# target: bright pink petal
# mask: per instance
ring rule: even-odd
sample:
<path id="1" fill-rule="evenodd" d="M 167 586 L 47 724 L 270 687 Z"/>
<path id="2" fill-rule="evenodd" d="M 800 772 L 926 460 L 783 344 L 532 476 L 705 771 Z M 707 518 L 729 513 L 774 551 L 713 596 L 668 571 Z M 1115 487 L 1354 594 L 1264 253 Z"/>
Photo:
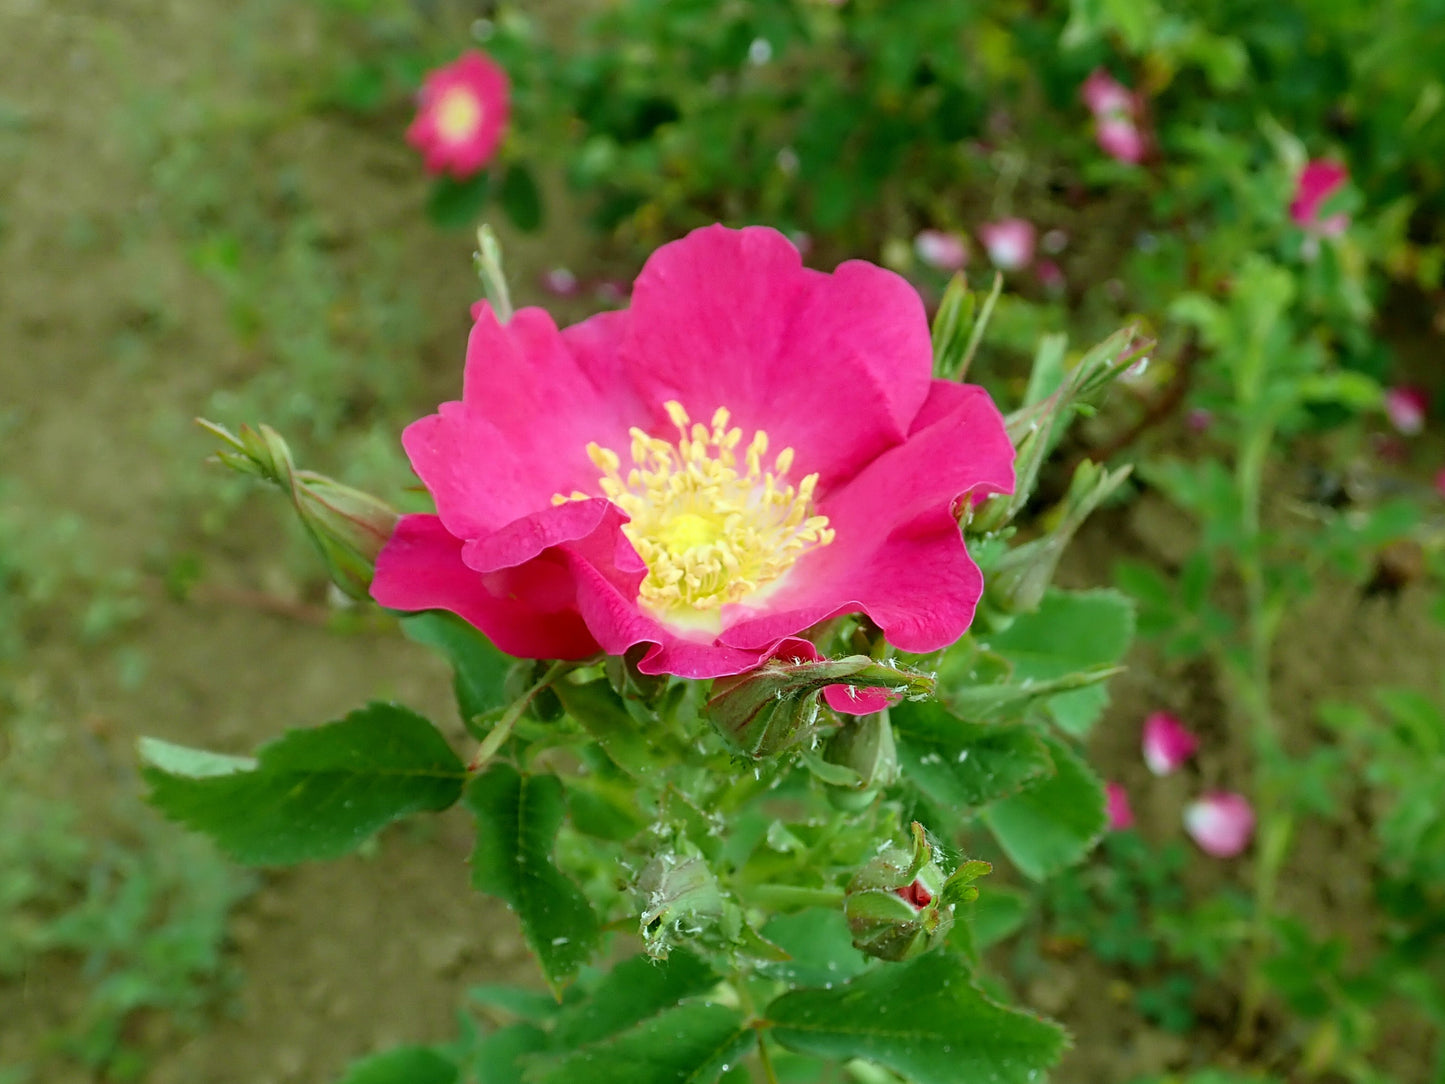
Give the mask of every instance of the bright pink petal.
<path id="1" fill-rule="evenodd" d="M 767 430 L 774 450 L 793 446 L 799 474 L 820 472 L 822 488 L 849 477 L 876 455 L 903 439 L 928 390 L 932 351 L 925 309 L 915 290 L 902 277 L 862 261 L 845 262 L 830 275 L 803 267 L 797 248 L 780 232 L 756 227 L 735 231 L 716 226 L 700 229 L 654 253 L 637 279 L 631 306 L 630 362 L 638 391 L 650 402 L 678 399 L 693 418 L 707 420 L 718 407 L 727 407 L 743 431 Z"/>
<path id="2" fill-rule="evenodd" d="M 1187 806 L 1184 812 L 1185 830 L 1202 850 L 1214 857 L 1226 858 L 1236 856 L 1249 846 L 1255 827 L 1255 814 L 1249 801 L 1240 794 L 1228 792 L 1211 792 Z"/>
<path id="3" fill-rule="evenodd" d="M 953 509 L 958 499 L 968 492 L 1011 492 L 1013 487 L 1012 450 L 996 407 L 980 387 L 936 381 L 907 441 L 877 458 L 852 481 L 819 499 L 818 508 L 837 532 L 832 544 L 805 555 L 766 602 L 766 613 L 740 605 L 726 608 L 723 642 L 741 647 L 768 644 L 834 615 L 865 611 L 895 647 L 910 652 L 931 652 L 952 643 L 969 627 L 982 586 L 982 577 L 965 548 Z"/>
<path id="4" fill-rule="evenodd" d="M 577 609 L 574 585 L 563 560 L 551 553 L 519 567 L 492 574 L 480 574 L 466 567 L 461 560 L 461 542 L 449 533 L 436 516 L 410 515 L 401 518 L 394 534 L 377 558 L 371 596 L 382 606 L 405 611 L 443 609 L 454 613 L 484 632 L 503 651 L 519 657 L 576 659 L 596 654 L 599 649 Z"/>
<path id="5" fill-rule="evenodd" d="M 1317 159 L 1307 163 L 1297 179 L 1295 194 L 1289 209 L 1291 219 L 1298 225 L 1309 230 L 1330 235 L 1339 234 L 1348 224 L 1348 216 L 1334 215 L 1327 219 L 1321 218 L 1321 210 L 1325 202 L 1348 181 L 1348 170 L 1343 164 L 1331 160 Z"/>
<path id="6" fill-rule="evenodd" d="M 1105 787 L 1106 793 L 1106 806 L 1109 829 L 1116 831 L 1132 828 L 1134 824 L 1134 816 L 1127 792 L 1118 782 L 1108 782 Z"/>
<path id="7" fill-rule="evenodd" d="M 822 695 L 829 708 L 841 714 L 860 715 L 871 714 L 882 710 L 899 701 L 901 697 L 876 688 L 857 688 L 853 686 L 840 684 L 825 687 Z M 801 638 L 792 638 L 783 641 L 768 657 L 815 662 L 821 661 L 823 657 L 812 642 Z"/>
<path id="8" fill-rule="evenodd" d="M 1152 773 L 1158 776 L 1168 775 L 1177 770 L 1194 755 L 1199 745 L 1199 740 L 1178 718 L 1166 712 L 1156 712 L 1149 715 L 1144 722 L 1142 734 L 1142 752 L 1144 760 Z"/>
<path id="9" fill-rule="evenodd" d="M 438 513 L 453 535 L 474 539 L 549 507 L 553 494 L 595 493 L 600 472 L 585 453 L 591 440 L 613 448 L 627 448 L 629 416 L 642 412 L 621 383 L 594 381 L 583 365 L 594 353 L 597 328 L 581 330 L 569 339 L 558 332 L 549 315 L 539 309 L 522 309 L 503 327 L 483 305 L 469 341 L 463 401 L 442 404 L 438 413 L 411 424 L 402 437 L 413 467 L 435 498 Z"/>

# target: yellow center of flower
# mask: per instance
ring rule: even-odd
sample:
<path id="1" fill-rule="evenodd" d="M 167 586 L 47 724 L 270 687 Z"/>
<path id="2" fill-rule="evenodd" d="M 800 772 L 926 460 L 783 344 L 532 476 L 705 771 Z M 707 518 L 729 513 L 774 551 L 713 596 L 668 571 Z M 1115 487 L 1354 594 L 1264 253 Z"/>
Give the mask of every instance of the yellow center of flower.
<path id="1" fill-rule="evenodd" d="M 624 478 L 619 455 L 592 442 L 586 452 L 602 474 L 598 484 L 604 495 L 631 517 L 622 529 L 648 568 L 638 594 L 643 605 L 671 623 L 717 629 L 722 605 L 751 598 L 773 585 L 809 550 L 829 544 L 835 536 L 826 516 L 809 514 L 819 474 L 806 475 L 796 487 L 784 481 L 795 456 L 792 448 L 783 449 L 767 468 L 763 459 L 770 441 L 766 432 L 758 430 L 739 456 L 743 430 L 729 427 L 730 411 L 721 407 L 713 414 L 710 427 L 691 422 L 681 403 L 670 401 L 664 405 L 679 434 L 675 443 L 652 437 L 637 427 L 630 430 L 632 466 Z M 553 504 L 591 496 L 577 491 L 569 496 L 555 495 Z"/>
<path id="2" fill-rule="evenodd" d="M 439 133 L 446 141 L 455 143 L 469 139 L 476 131 L 482 119 L 482 104 L 475 93 L 463 87 L 453 87 L 444 92 L 436 107 L 436 122 Z"/>

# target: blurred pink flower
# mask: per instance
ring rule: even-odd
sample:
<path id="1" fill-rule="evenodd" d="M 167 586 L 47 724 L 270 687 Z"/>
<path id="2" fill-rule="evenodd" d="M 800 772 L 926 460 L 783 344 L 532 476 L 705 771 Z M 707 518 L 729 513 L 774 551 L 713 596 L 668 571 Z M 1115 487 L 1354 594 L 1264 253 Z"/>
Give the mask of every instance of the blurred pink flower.
<path id="1" fill-rule="evenodd" d="M 505 130 L 509 112 L 508 79 L 504 70 L 479 50 L 470 50 L 449 65 L 434 70 L 426 76 L 418 95 L 418 114 L 406 132 L 406 140 L 423 152 L 426 168 L 433 173 L 447 172 L 462 180 L 480 171 L 492 158 Z"/>
<path id="2" fill-rule="evenodd" d="M 988 253 L 991 262 L 997 267 L 1006 271 L 1015 271 L 1026 267 L 1033 261 L 1037 231 L 1032 223 L 1022 218 L 1012 217 L 979 226 L 978 234 Z"/>
<path id="3" fill-rule="evenodd" d="M 1429 398 L 1426 392 L 1418 386 L 1401 386 L 1387 388 L 1384 395 L 1384 409 L 1389 421 L 1399 433 L 1409 436 L 1417 435 L 1424 430 L 1429 409 Z"/>
<path id="4" fill-rule="evenodd" d="M 1445 499 L 1445 467 L 1437 472 L 1435 479 L 1435 488 L 1438 494 Z"/>
<path id="5" fill-rule="evenodd" d="M 968 248 L 964 238 L 955 233 L 931 229 L 919 231 L 914 240 L 914 250 L 919 259 L 926 265 L 935 269 L 950 272 L 962 269 L 968 261 Z"/>
<path id="6" fill-rule="evenodd" d="M 1134 825 L 1134 817 L 1127 793 L 1121 785 L 1115 782 L 1108 782 L 1105 787 L 1106 793 L 1106 806 L 1109 829 L 1115 831 L 1129 828 Z"/>
<path id="7" fill-rule="evenodd" d="M 1052 294 L 1062 293 L 1066 283 L 1064 273 L 1054 260 L 1043 259 L 1038 261 L 1034 269 L 1041 286 L 1047 291 Z"/>
<path id="8" fill-rule="evenodd" d="M 1232 857 L 1241 853 L 1249 844 L 1255 828 L 1255 814 L 1249 801 L 1242 795 L 1230 792 L 1208 792 L 1186 807 L 1183 818 L 1186 831 L 1201 849 L 1211 856 L 1222 858 Z"/>
<path id="9" fill-rule="evenodd" d="M 579 292 L 580 284 L 575 274 L 565 267 L 558 267 L 546 271 L 541 277 L 543 287 L 548 293 L 558 297 L 567 297 L 574 296 Z"/>
<path id="10" fill-rule="evenodd" d="M 1321 210 L 1324 203 L 1348 181 L 1348 169 L 1341 163 L 1325 159 L 1316 159 L 1307 163 L 1297 179 L 1295 193 L 1289 208 L 1291 219 L 1306 231 L 1323 236 L 1337 236 L 1346 230 L 1350 221 L 1346 214 L 1338 213 L 1321 219 Z"/>
<path id="11" fill-rule="evenodd" d="M 1146 719 L 1143 726 L 1142 741 L 1143 758 L 1152 773 L 1158 776 L 1168 775 L 1180 768 L 1197 751 L 1199 744 L 1198 738 L 1174 715 L 1163 711 L 1151 713 Z"/>
<path id="12" fill-rule="evenodd" d="M 1205 408 L 1193 408 L 1186 414 L 1186 425 L 1192 431 L 1198 433 L 1206 432 L 1213 425 L 1214 417 L 1213 412 Z"/>
<path id="13" fill-rule="evenodd" d="M 1143 112 L 1141 97 L 1115 80 L 1103 67 L 1094 70 L 1082 85 L 1080 91 L 1081 97 L 1095 117 L 1097 142 L 1104 152 L 1117 160 L 1133 164 L 1142 161 L 1146 150 L 1146 137 L 1139 124 Z"/>

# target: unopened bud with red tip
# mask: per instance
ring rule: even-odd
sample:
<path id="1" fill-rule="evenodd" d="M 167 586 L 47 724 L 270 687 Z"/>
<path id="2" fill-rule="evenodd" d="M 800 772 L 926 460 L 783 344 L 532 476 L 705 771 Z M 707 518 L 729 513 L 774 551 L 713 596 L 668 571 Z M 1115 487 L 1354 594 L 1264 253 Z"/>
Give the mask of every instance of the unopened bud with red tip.
<path id="1" fill-rule="evenodd" d="M 817 698 L 827 687 L 851 687 L 855 690 L 879 689 L 893 697 L 922 698 L 932 694 L 934 678 L 860 655 L 834 659 L 810 659 L 804 650 L 795 658 L 786 657 L 787 649 L 756 669 L 734 676 L 715 679 L 706 711 L 710 719 L 729 743 L 748 756 L 765 758 L 803 742 L 819 729 L 822 711 Z"/>
<path id="2" fill-rule="evenodd" d="M 376 557 L 395 529 L 399 514 L 382 500 L 315 472 L 295 469 L 287 443 L 269 426 L 242 426 L 238 435 L 217 424 L 198 418 L 198 424 L 230 446 L 217 452 L 217 460 L 239 472 L 254 475 L 286 491 L 302 524 L 321 553 L 334 583 L 348 596 L 358 599 L 368 598 Z"/>
<path id="3" fill-rule="evenodd" d="M 932 849 L 919 822 L 911 822 L 912 848 L 889 847 L 858 871 L 846 890 L 845 911 L 855 947 L 872 956 L 895 961 L 911 958 L 939 943 L 951 929 L 956 904 L 976 898 L 977 890 L 970 882 L 992 870 L 988 862 L 966 861 L 947 879 L 933 857 Z"/>

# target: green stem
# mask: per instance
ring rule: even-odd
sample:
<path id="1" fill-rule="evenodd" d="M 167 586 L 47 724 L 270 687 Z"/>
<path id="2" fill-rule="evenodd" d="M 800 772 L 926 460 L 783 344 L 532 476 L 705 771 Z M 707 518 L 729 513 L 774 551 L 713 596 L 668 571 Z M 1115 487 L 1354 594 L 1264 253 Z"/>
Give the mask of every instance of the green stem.
<path id="1" fill-rule="evenodd" d="M 559 661 L 553 663 L 540 679 L 510 706 L 483 740 L 467 768 L 468 773 L 474 774 L 480 771 L 496 753 L 511 734 L 514 727 L 533 698 L 570 667 L 569 663 Z"/>
<path id="2" fill-rule="evenodd" d="M 758 1042 L 758 1058 L 765 1077 L 766 1084 L 780 1084 L 771 1059 L 764 1033 L 760 1029 L 757 1034 Z"/>
<path id="3" fill-rule="evenodd" d="M 747 905 L 767 909 L 785 910 L 812 907 L 841 908 L 845 893 L 840 888 L 814 888 L 777 884 L 733 886 Z"/>

